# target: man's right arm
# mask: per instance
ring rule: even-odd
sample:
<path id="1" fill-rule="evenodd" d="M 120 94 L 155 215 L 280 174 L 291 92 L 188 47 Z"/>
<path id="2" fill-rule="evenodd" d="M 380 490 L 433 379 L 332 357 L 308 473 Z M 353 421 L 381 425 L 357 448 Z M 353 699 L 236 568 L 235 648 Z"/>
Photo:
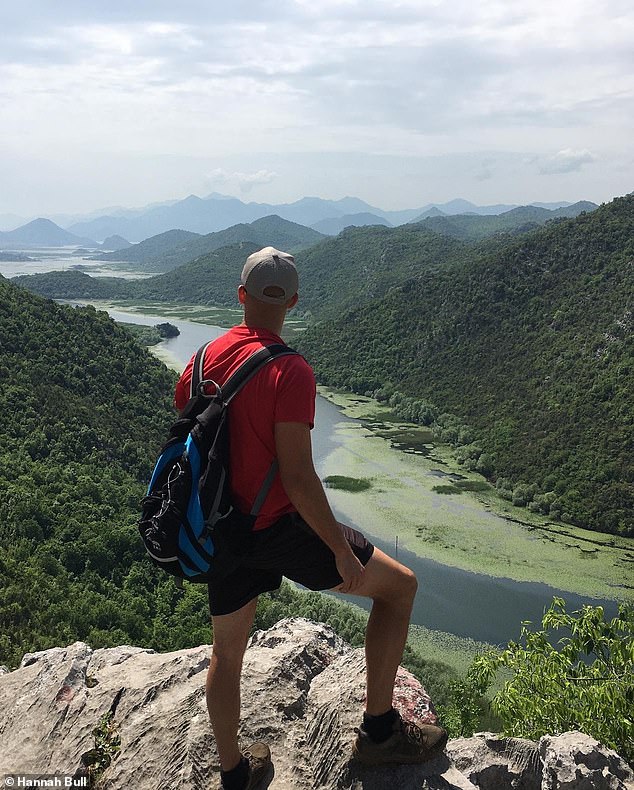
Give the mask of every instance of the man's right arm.
<path id="1" fill-rule="evenodd" d="M 304 423 L 278 422 L 275 426 L 275 442 L 281 480 L 288 497 L 298 512 L 333 552 L 339 573 L 344 581 L 339 589 L 343 592 L 353 592 L 359 585 L 363 578 L 364 568 L 352 551 L 329 505 L 321 482 L 314 469 L 309 425 Z"/>

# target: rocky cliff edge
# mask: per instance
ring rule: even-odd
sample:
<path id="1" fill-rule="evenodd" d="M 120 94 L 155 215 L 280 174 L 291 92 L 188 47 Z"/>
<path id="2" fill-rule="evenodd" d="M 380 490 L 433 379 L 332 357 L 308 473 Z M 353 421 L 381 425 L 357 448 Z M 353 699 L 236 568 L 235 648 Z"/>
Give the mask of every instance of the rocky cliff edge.
<path id="1" fill-rule="evenodd" d="M 301 619 L 288 619 L 252 636 L 245 656 L 242 689 L 242 743 L 263 739 L 271 745 L 275 771 L 263 785 L 274 790 L 521 790 L 634 790 L 634 774 L 620 757 L 579 732 L 545 737 L 538 743 L 486 733 L 449 742 L 446 755 L 423 766 L 361 769 L 348 762 L 354 727 L 358 725 L 364 701 L 364 654 L 345 644 L 329 627 Z M 200 790 L 217 787 L 219 767 L 205 707 L 204 683 L 211 647 L 206 646 L 164 654 L 129 646 L 94 650 L 79 641 L 69 646 L 25 655 L 19 669 L 0 674 L 0 776 L 11 775 L 89 777 L 89 785 L 114 790 Z M 399 670 L 395 696 L 396 704 L 406 717 L 425 722 L 437 720 L 429 696 L 409 671 Z"/>

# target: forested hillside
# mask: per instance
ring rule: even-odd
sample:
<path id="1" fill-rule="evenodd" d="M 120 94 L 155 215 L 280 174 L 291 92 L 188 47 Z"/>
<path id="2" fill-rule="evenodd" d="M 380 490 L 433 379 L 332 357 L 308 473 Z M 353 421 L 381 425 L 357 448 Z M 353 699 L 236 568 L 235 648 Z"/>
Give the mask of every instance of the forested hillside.
<path id="1" fill-rule="evenodd" d="M 0 277 L 0 577 L 0 664 L 17 665 L 24 653 L 84 640 L 94 647 L 134 644 L 165 651 L 209 643 L 211 639 L 206 586 L 188 584 L 183 592 L 146 558 L 136 527 L 140 500 L 159 447 L 175 414 L 171 406 L 174 376 L 125 330 L 93 307 L 74 309 L 32 295 Z M 265 629 L 284 616 L 304 616 L 327 622 L 354 645 L 362 642 L 366 616 L 335 599 L 286 587 L 278 594 L 260 596 L 254 627 Z M 408 646 L 404 663 L 423 680 L 439 704 L 450 704 L 449 678 L 454 674 L 444 665 L 426 660 Z"/>
<path id="2" fill-rule="evenodd" d="M 595 204 L 584 201 L 554 211 L 535 206 L 521 206 L 496 215 L 484 215 L 466 214 L 446 216 L 431 216 L 421 220 L 417 224 L 422 228 L 465 241 L 476 242 L 498 233 L 510 233 L 515 235 L 526 232 L 550 221 L 578 216 L 582 211 L 592 211 L 598 208 Z"/>
<path id="3" fill-rule="evenodd" d="M 302 337 L 299 346 L 314 365 L 320 382 L 389 399 L 403 416 L 428 424 L 435 421 L 439 433 L 460 447 L 460 456 L 470 466 L 492 477 L 518 502 L 591 529 L 628 535 L 634 534 L 634 437 L 634 371 L 632 347 L 632 314 L 634 298 L 634 196 L 627 196 L 575 219 L 553 223 L 500 249 L 467 257 L 456 265 L 427 270 L 373 302 L 349 311 L 338 320 L 319 323 Z M 393 249 L 380 248 L 378 235 L 375 259 L 399 261 Z M 322 284 L 324 299 L 332 284 Z"/>
<path id="4" fill-rule="evenodd" d="M 157 580 L 141 555 L 134 523 L 137 503 L 170 419 L 172 374 L 109 318 L 91 308 L 77 310 L 35 297 L 0 278 L 0 575 L 0 663 L 13 663 L 22 653 L 83 638 L 97 645 L 152 639 L 157 606 L 151 594 Z"/>
<path id="5" fill-rule="evenodd" d="M 180 230 L 174 230 L 151 237 L 125 250 L 96 256 L 96 260 L 125 261 L 134 263 L 138 269 L 150 272 L 166 272 L 222 248 L 244 242 L 252 243 L 258 248 L 265 246 L 274 246 L 280 249 L 294 251 L 317 243 L 325 236 L 315 230 L 274 215 L 261 218 L 251 223 L 243 223 L 212 233 L 201 235 Z"/>
<path id="6" fill-rule="evenodd" d="M 170 272 L 145 280 L 131 282 L 134 298 L 195 304 L 237 306 L 237 288 L 246 258 L 262 246 L 251 242 L 240 242 L 207 254 Z"/>
<path id="7" fill-rule="evenodd" d="M 425 271 L 437 271 L 450 264 L 466 260 L 471 255 L 469 246 L 457 240 L 428 231 L 418 226 L 391 228 L 373 227 L 349 228 L 335 238 L 327 240 L 295 256 L 300 277 L 300 309 L 311 313 L 320 319 L 340 316 L 343 311 L 382 297 L 393 287 Z"/>

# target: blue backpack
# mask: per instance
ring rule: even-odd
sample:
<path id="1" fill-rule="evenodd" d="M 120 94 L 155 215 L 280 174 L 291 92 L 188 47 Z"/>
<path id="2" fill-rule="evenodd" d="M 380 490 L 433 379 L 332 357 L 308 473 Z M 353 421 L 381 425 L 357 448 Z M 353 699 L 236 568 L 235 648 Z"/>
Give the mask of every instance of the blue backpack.
<path id="1" fill-rule="evenodd" d="M 277 344 L 263 347 L 249 357 L 222 386 L 211 380 L 203 380 L 204 359 L 209 343 L 198 350 L 193 365 L 189 401 L 170 430 L 169 437 L 160 453 L 145 496 L 141 502 L 142 512 L 138 526 L 146 551 L 154 563 L 172 575 L 189 581 L 207 583 L 215 552 L 212 530 L 220 521 L 230 529 L 251 529 L 277 474 L 278 466 L 275 458 L 248 515 L 240 512 L 231 503 L 228 482 L 229 460 L 229 438 L 227 412 L 230 401 L 249 380 L 267 363 L 278 357 L 298 353 L 283 344 Z M 214 388 L 211 395 L 206 394 L 209 388 Z"/>

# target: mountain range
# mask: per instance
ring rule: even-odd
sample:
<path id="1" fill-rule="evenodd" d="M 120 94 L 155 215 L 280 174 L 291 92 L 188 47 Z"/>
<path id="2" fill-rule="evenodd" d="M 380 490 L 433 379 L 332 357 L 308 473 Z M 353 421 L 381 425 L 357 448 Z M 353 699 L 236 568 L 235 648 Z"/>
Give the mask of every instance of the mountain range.
<path id="1" fill-rule="evenodd" d="M 124 250 L 93 256 L 95 260 L 106 261 L 126 261 L 145 271 L 160 272 L 173 269 L 195 259 L 226 246 L 244 242 L 250 242 L 259 247 L 272 246 L 293 252 L 315 244 L 324 239 L 324 234 L 312 229 L 273 215 L 261 218 L 251 223 L 241 223 L 213 233 L 202 235 L 182 230 L 171 230 L 149 238 Z"/>
<path id="2" fill-rule="evenodd" d="M 428 204 L 422 207 L 395 211 L 383 210 L 355 197 L 346 197 L 339 200 L 328 200 L 316 197 L 305 197 L 292 203 L 274 204 L 249 202 L 245 203 L 234 197 L 213 193 L 203 199 L 193 194 L 184 199 L 153 204 L 139 209 L 112 209 L 105 213 L 92 212 L 84 217 L 59 216 L 51 218 L 71 234 L 86 239 L 102 240 L 114 234 L 136 243 L 174 228 L 205 235 L 242 223 L 249 223 L 266 216 L 275 215 L 333 236 L 348 225 L 386 224 L 395 226 L 418 220 L 430 214 L 454 215 L 459 214 L 494 215 L 516 208 L 514 204 L 502 204 L 479 206 L 463 199 L 457 199 L 441 204 Z M 545 204 L 537 202 L 536 207 L 551 210 L 571 205 L 566 202 Z M 7 215 L 7 220 L 15 221 L 16 217 Z M 6 246 L 11 240 L 3 241 L 0 235 L 0 241 Z"/>

